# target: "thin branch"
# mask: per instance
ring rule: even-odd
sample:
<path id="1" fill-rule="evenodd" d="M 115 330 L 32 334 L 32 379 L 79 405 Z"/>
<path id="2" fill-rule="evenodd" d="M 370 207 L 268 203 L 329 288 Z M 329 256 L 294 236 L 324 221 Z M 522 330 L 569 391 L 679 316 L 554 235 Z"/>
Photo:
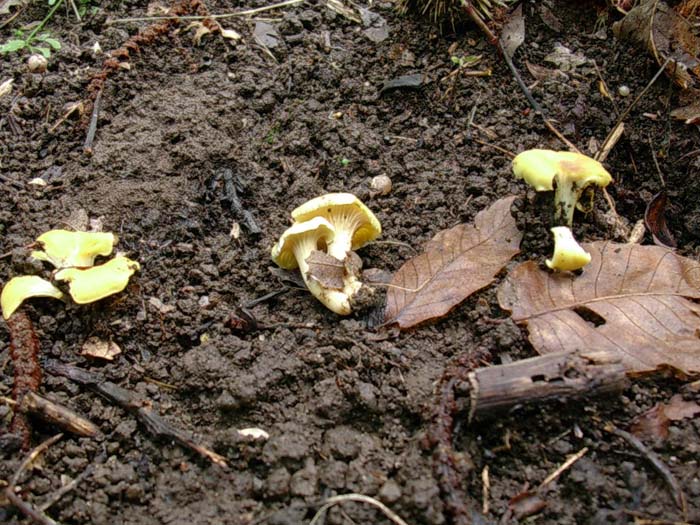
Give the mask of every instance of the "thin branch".
<path id="1" fill-rule="evenodd" d="M 631 111 L 638 103 L 656 81 L 663 72 L 671 60 L 671 58 L 667 58 L 664 63 L 647 85 L 632 102 L 619 117 L 616 123 L 612 128 L 605 140 L 603 142 L 603 146 L 608 142 L 616 131 L 618 127 L 627 117 Z"/>
<path id="2" fill-rule="evenodd" d="M 409 525 L 405 521 L 385 505 L 379 501 L 366 495 L 351 493 L 328 498 L 309 523 L 309 525 L 315 525 L 320 522 L 323 516 L 330 507 L 343 502 L 348 501 L 367 503 L 376 507 L 384 513 L 388 519 L 397 525 Z"/>
<path id="3" fill-rule="evenodd" d="M 46 369 L 50 374 L 65 377 L 74 382 L 88 387 L 133 415 L 143 424 L 150 433 L 157 437 L 175 441 L 181 445 L 196 452 L 224 469 L 228 468 L 225 458 L 197 442 L 185 431 L 172 425 L 151 409 L 148 403 L 140 399 L 132 392 L 104 379 L 99 375 L 77 367 L 63 364 L 56 361 L 49 361 L 46 365 Z"/>
<path id="4" fill-rule="evenodd" d="M 650 450 L 635 436 L 627 432 L 616 427 L 611 422 L 603 428 L 608 432 L 622 438 L 626 441 L 645 457 L 663 478 L 671 490 L 673 499 L 683 513 L 683 517 L 687 520 L 688 511 L 686 498 L 678 481 L 661 459 L 654 452 Z"/>
<path id="5" fill-rule="evenodd" d="M 20 498 L 15 492 L 16 486 L 21 476 L 38 456 L 63 437 L 63 433 L 60 433 L 46 440 L 38 446 L 33 449 L 24 459 L 14 474 L 5 490 L 5 495 L 9 501 L 25 515 L 41 525 L 58 525 L 58 523 L 44 514 L 42 511 L 36 509 L 31 505 Z"/>
<path id="6" fill-rule="evenodd" d="M 258 8 L 245 10 L 232 13 L 217 14 L 202 16 L 189 15 L 183 16 L 165 16 L 145 17 L 127 18 L 115 19 L 108 22 L 108 25 L 121 23 L 138 22 L 144 21 L 149 22 L 163 20 L 196 20 L 221 19 L 250 16 L 263 12 L 303 3 L 306 0 L 288 0 L 275 4 Z"/>
<path id="7" fill-rule="evenodd" d="M 537 490 L 542 490 L 548 485 L 560 477 L 562 473 L 569 469 L 571 466 L 588 452 L 588 447 L 585 447 L 575 454 L 568 456 L 565 462 L 559 467 L 542 482 Z"/>

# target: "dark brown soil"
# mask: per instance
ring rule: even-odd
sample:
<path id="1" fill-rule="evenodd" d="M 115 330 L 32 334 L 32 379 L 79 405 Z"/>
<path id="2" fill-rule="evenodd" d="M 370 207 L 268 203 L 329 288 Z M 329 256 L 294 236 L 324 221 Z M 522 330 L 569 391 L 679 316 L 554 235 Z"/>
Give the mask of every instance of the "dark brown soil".
<path id="1" fill-rule="evenodd" d="M 169 421 L 188 430 L 228 459 L 227 472 L 180 446 L 151 438 L 130 414 L 63 378 L 45 376 L 42 393 L 90 417 L 105 435 L 98 439 L 63 438 L 21 484 L 23 498 L 36 504 L 90 467 L 89 474 L 46 513 L 66 524 L 307 524 L 325 497 L 351 492 L 377 497 L 411 525 L 450 523 L 425 437 L 436 401 L 435 386 L 449 363 L 464 354 L 494 364 L 535 355 L 523 332 L 497 307 L 496 285 L 476 294 L 441 321 L 398 335 L 376 333 L 366 327 L 373 305 L 347 318 L 336 317 L 303 291 L 293 290 L 251 308 L 264 330 L 244 334 L 227 322 L 237 307 L 283 286 L 270 271 L 270 248 L 288 224 L 291 208 L 330 190 L 355 192 L 383 222 L 383 239 L 406 244 L 374 244 L 361 251 L 365 266 L 394 271 L 438 231 L 469 220 L 499 197 L 527 192 L 511 175 L 509 157 L 473 138 L 516 152 L 532 147 L 563 148 L 533 113 L 498 54 L 472 26 L 442 32 L 423 20 L 398 16 L 389 1 L 367 6 L 387 20 L 390 36 L 375 44 L 360 25 L 313 1 L 259 14 L 279 32 L 276 46 L 264 50 L 252 36 L 258 19 L 222 19 L 222 25 L 243 35 L 237 43 L 209 33 L 195 46 L 186 23 L 175 23 L 123 59 L 131 67 L 109 74 L 104 86 L 92 156 L 83 151 L 89 114 L 57 124 L 67 103 L 90 102 L 88 85 L 100 72 L 105 56 L 92 53 L 96 41 L 106 51 L 117 49 L 149 24 L 145 22 L 108 23 L 109 19 L 146 16 L 147 2 L 104 2 L 81 23 L 61 7 L 47 27 L 62 44 L 45 74 L 28 74 L 24 54 L 2 55 L 0 82 L 14 77 L 13 93 L 0 98 L 0 255 L 0 280 L 43 269 L 27 262 L 27 246 L 42 232 L 71 223 L 81 208 L 120 236 L 119 248 L 141 262 L 142 270 L 125 293 L 84 308 L 38 299 L 26 307 L 35 323 L 45 357 L 91 369 L 149 401 Z M 458 424 L 455 446 L 471 469 L 462 482 L 476 524 L 503 520 L 511 498 L 541 482 L 570 455 L 588 446 L 589 452 L 549 488 L 536 523 L 634 523 L 634 513 L 659 520 L 682 521 L 668 486 L 640 453 L 603 430 L 606 421 L 628 429 L 632 419 L 680 390 L 676 380 L 655 377 L 610 398 L 518 409 L 472 425 Z M 700 139 L 697 128 L 669 120 L 668 111 L 679 105 L 678 94 L 663 76 L 628 116 L 625 134 L 606 162 L 616 181 L 610 191 L 621 215 L 632 223 L 643 217 L 646 202 L 663 187 L 651 154 L 656 151 L 671 200 L 667 218 L 683 254 L 696 257 L 700 249 Z M 626 107 L 658 70 L 647 54 L 614 40 L 610 26 L 616 15 L 577 2 L 525 3 L 527 37 L 514 59 L 530 85 L 525 61 L 540 65 L 558 42 L 594 61 L 620 109 Z M 561 79 L 537 83 L 532 92 L 566 136 L 586 151 L 594 138 L 600 144 L 615 122 L 615 109 L 598 89 L 599 76 L 590 61 Z M 677 478 L 689 500 L 689 522 L 700 522 L 700 419 L 673 422 L 666 442 L 647 442 Z M 230 233 L 236 221 L 224 193 L 223 170 L 232 170 L 243 203 L 263 229 L 257 238 L 243 228 L 237 240 Z M 390 523 L 371 505 L 346 503 L 329 511 L 326 524 Z M 520 260 L 545 258 L 549 250 L 545 227 L 529 210 Z M 81 345 L 91 336 L 113 339 L 124 352 L 106 365 L 79 356 Z M 577 221 L 577 235 L 589 241 L 613 237 L 597 213 Z M 477 69 L 492 69 L 491 77 L 455 75 L 451 56 L 484 55 Z M 1 395 L 9 396 L 13 380 L 5 323 L 0 328 Z M 384 81 L 413 72 L 427 76 L 422 88 L 379 93 Z M 0 477 L 8 480 L 25 454 L 4 436 Z M 43 18 L 47 7 L 39 1 L 0 31 L 2 42 L 17 28 Z M 370 197 L 369 180 L 380 173 L 392 177 L 393 189 L 388 196 Z M 211 14 L 262 6 L 264 2 L 206 2 Z M 540 6 L 545 3 L 563 24 L 558 33 L 541 21 Z M 243 439 L 236 430 L 254 426 L 269 432 L 268 440 Z M 490 473 L 489 514 L 482 515 L 482 470 Z M 0 508 L 2 523 L 29 523 L 11 506 Z M 36 421 L 33 438 L 36 445 L 57 430 Z M 35 176 L 47 181 L 45 188 L 27 184 Z M 617 94 L 621 84 L 630 87 L 630 98 Z M 2 405 L 2 425 L 9 421 L 9 408 Z"/>

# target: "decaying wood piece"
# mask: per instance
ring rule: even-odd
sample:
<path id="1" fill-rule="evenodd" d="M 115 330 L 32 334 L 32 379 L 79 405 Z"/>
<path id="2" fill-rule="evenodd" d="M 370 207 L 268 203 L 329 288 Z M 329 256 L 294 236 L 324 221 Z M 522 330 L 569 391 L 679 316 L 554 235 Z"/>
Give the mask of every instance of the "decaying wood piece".
<path id="1" fill-rule="evenodd" d="M 60 427 L 65 430 L 74 434 L 86 437 L 95 437 L 99 432 L 98 427 L 91 422 L 70 409 L 31 391 L 24 394 L 18 402 L 8 399 L 1 398 L 2 400 L 12 405 L 14 410 L 23 414 L 28 414 L 33 415 Z"/>
<path id="2" fill-rule="evenodd" d="M 469 373 L 470 400 L 469 419 L 479 418 L 522 404 L 541 402 L 554 399 L 567 399 L 591 396 L 620 391 L 629 385 L 624 365 L 620 362 L 612 362 L 602 353 L 575 351 L 549 354 L 502 365 L 480 368 Z"/>

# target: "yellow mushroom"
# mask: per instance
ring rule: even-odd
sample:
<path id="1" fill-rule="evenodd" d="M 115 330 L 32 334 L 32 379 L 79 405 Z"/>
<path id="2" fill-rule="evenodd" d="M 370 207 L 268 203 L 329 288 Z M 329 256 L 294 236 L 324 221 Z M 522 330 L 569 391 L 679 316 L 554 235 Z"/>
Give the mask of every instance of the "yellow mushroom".
<path id="1" fill-rule="evenodd" d="M 602 188 L 608 185 L 613 179 L 601 163 L 580 153 L 570 152 L 562 152 L 540 149 L 533 149 L 517 154 L 512 163 L 513 174 L 518 178 L 522 178 L 537 191 L 548 191 L 555 190 L 555 225 L 565 225 L 571 227 L 573 220 L 574 209 L 584 190 L 593 184 Z"/>
<path id="2" fill-rule="evenodd" d="M 310 269 L 307 260 L 314 250 L 322 251 L 333 242 L 335 231 L 332 225 L 325 219 L 321 217 L 316 217 L 304 222 L 296 223 L 286 230 L 272 249 L 271 257 L 274 262 L 284 269 L 294 269 L 298 267 L 303 278 L 310 292 L 322 303 L 332 311 L 341 315 L 346 315 L 350 313 L 351 309 L 348 295 L 342 290 L 326 288 L 317 280 L 310 275 Z"/>
<path id="3" fill-rule="evenodd" d="M 58 269 L 72 267 L 89 267 L 93 265 L 95 258 L 99 255 L 105 256 L 111 254 L 116 238 L 112 233 L 92 232 L 76 232 L 65 230 L 51 230 L 38 237 L 36 241 L 42 245 L 43 250 L 33 251 L 30 255 L 39 260 L 50 262 Z"/>
<path id="4" fill-rule="evenodd" d="M 0 295 L 0 302 L 4 319 L 8 319 L 22 303 L 25 300 L 32 297 L 51 297 L 57 299 L 63 299 L 64 295 L 61 291 L 48 281 L 38 276 L 21 276 L 13 278 L 4 286 Z"/>
<path id="5" fill-rule="evenodd" d="M 293 210 L 291 215 L 296 223 L 301 223 L 320 216 L 330 223 L 334 230 L 334 235 L 328 246 L 327 253 L 344 262 L 348 252 L 356 250 L 378 237 L 381 233 L 381 224 L 374 214 L 354 195 L 349 193 L 330 193 L 311 200 Z"/>
<path id="6" fill-rule="evenodd" d="M 70 295 L 76 303 L 81 304 L 91 303 L 122 291 L 135 271 L 140 269 L 139 263 L 122 256 L 117 256 L 104 264 L 85 269 L 73 268 L 66 268 L 59 271 L 55 274 L 55 279 L 68 282 Z"/>
<path id="7" fill-rule="evenodd" d="M 554 252 L 552 258 L 545 261 L 547 266 L 551 269 L 558 271 L 572 271 L 581 269 L 591 261 L 591 256 L 578 244 L 569 228 L 564 226 L 550 228 L 555 241 Z"/>

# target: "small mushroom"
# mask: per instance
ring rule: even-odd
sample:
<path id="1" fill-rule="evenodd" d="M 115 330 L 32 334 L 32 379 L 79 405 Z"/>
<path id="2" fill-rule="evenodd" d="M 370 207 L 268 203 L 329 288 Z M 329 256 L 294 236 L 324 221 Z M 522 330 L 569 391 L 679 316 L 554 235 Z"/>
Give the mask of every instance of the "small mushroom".
<path id="1" fill-rule="evenodd" d="M 95 232 L 85 232 L 62 230 L 51 230 L 38 237 L 37 241 L 44 250 L 31 252 L 31 256 L 36 259 L 49 262 L 59 269 L 71 267 L 89 267 L 93 265 L 95 258 L 99 255 L 105 256 L 110 254 L 116 241 L 116 237 L 111 233 Z"/>
<path id="2" fill-rule="evenodd" d="M 344 262 L 348 252 L 358 249 L 378 237 L 381 233 L 381 224 L 374 214 L 355 196 L 349 193 L 330 193 L 311 200 L 293 210 L 291 215 L 295 222 L 301 223 L 317 217 L 322 217 L 330 223 L 334 231 L 334 235 L 329 241 L 327 253 Z"/>
<path id="3" fill-rule="evenodd" d="M 537 191 L 548 191 L 555 190 L 555 225 L 564 225 L 572 227 L 574 210 L 584 190 L 592 185 L 606 187 L 613 179 L 601 163 L 580 153 L 570 152 L 561 152 L 539 149 L 533 149 L 517 154 L 512 163 L 513 173 L 518 178 L 522 178 Z"/>
<path id="4" fill-rule="evenodd" d="M 122 291 L 128 283 L 129 279 L 134 272 L 141 269 L 139 263 L 119 255 L 104 264 L 85 269 L 75 268 L 66 268 L 59 271 L 55 274 L 55 280 L 68 281 L 70 295 L 76 303 L 81 304 L 91 303 Z"/>
<path id="5" fill-rule="evenodd" d="M 558 271 L 572 271 L 579 270 L 591 261 L 591 256 L 577 242 L 569 228 L 564 226 L 550 228 L 554 238 L 555 245 L 553 257 L 545 261 L 546 265 L 551 269 Z"/>
<path id="6" fill-rule="evenodd" d="M 8 319 L 16 310 L 21 304 L 25 300 L 32 297 L 51 297 L 57 299 L 63 299 L 64 295 L 61 291 L 48 281 L 38 276 L 20 276 L 13 278 L 4 286 L 0 295 L 0 302 L 4 319 Z"/>
<path id="7" fill-rule="evenodd" d="M 320 282 L 311 276 L 309 265 L 307 261 L 315 250 L 321 251 L 333 241 L 335 231 L 332 225 L 322 217 L 316 217 L 304 222 L 296 223 L 284 232 L 272 250 L 271 256 L 273 261 L 282 268 L 289 270 L 298 268 L 310 292 L 322 303 L 332 311 L 341 315 L 346 315 L 350 313 L 351 309 L 348 295 L 341 290 L 324 287 Z"/>

